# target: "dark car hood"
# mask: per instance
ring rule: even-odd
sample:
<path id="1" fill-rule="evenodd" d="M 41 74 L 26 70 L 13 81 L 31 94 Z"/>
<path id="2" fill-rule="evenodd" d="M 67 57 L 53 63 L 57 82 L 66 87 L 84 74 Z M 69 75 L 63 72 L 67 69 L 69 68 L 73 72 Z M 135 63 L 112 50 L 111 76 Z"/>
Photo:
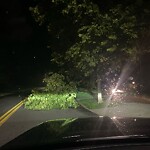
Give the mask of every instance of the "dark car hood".
<path id="1" fill-rule="evenodd" d="M 10 142 L 3 146 L 2 149 L 12 149 L 17 147 L 18 148 L 32 147 L 36 146 L 36 147 L 44 145 L 57 146 L 61 144 L 66 145 L 70 143 L 72 144 L 76 144 L 82 142 L 92 141 L 93 139 L 100 140 L 105 140 L 123 137 L 127 138 L 127 137 L 131 138 L 136 137 L 149 137 L 150 135 L 150 119 L 138 118 L 121 118 L 97 117 L 93 117 L 91 118 L 67 119 L 55 120 L 48 121 L 41 124 L 37 126 L 26 132 Z"/>

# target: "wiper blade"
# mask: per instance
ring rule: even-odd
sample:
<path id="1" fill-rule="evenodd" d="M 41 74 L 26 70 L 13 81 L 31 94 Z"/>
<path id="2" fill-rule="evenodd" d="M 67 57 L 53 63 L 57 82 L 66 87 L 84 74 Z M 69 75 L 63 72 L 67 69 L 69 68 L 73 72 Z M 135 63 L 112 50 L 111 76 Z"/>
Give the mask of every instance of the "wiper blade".
<path id="1" fill-rule="evenodd" d="M 149 137 L 145 135 L 126 135 L 124 136 L 117 136 L 103 137 L 90 138 L 86 138 L 78 140 L 78 142 L 82 142 L 86 141 L 84 142 L 89 141 L 98 141 L 113 140 L 119 140 L 132 139 L 136 139 L 134 138 L 139 139 L 140 138 L 141 139 L 146 138 L 150 138 L 150 137 Z"/>

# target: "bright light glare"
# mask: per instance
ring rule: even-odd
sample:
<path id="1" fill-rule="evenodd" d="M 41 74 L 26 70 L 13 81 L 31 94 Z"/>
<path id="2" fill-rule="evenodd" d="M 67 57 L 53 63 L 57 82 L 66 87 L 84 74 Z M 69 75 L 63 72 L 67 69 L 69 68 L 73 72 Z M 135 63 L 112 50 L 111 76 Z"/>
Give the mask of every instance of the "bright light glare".
<path id="1" fill-rule="evenodd" d="M 135 67 L 132 67 L 132 63 L 129 61 L 128 63 L 127 61 L 127 65 L 126 63 L 122 70 L 119 79 L 118 77 L 118 81 L 115 88 L 110 91 L 111 93 L 108 99 L 108 103 L 110 103 L 112 99 L 113 96 L 116 95 L 117 95 L 117 90 L 120 85 L 126 81 L 132 72 L 133 70 L 131 69 Z M 123 93 L 126 91 L 122 91 L 120 89 L 118 93 Z"/>
<path id="2" fill-rule="evenodd" d="M 123 91 L 122 90 L 118 90 L 115 92 L 123 93 Z"/>
<path id="3" fill-rule="evenodd" d="M 123 93 L 124 91 L 123 90 L 119 90 L 118 88 L 118 90 L 114 89 L 112 90 L 112 94 L 119 93 Z"/>
<path id="4" fill-rule="evenodd" d="M 116 117 L 115 115 L 114 117 L 111 118 L 114 119 L 115 121 Z"/>
<path id="5" fill-rule="evenodd" d="M 116 91 L 114 88 L 112 91 L 112 93 L 113 95 Z"/>

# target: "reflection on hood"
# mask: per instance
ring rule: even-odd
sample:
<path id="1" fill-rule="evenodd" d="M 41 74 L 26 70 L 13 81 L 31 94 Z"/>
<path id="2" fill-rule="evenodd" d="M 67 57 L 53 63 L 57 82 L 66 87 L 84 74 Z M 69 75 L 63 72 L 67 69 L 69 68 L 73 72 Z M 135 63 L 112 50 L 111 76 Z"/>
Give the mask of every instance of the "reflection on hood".
<path id="1" fill-rule="evenodd" d="M 21 135 L 7 144 L 2 147 L 2 148 L 6 148 L 21 147 L 25 148 L 44 145 L 50 145 L 52 146 L 62 144 L 77 143 L 85 140 L 86 139 L 90 139 L 99 138 L 101 139 L 111 137 L 117 137 L 131 135 L 145 135 L 149 136 L 150 134 L 150 125 L 149 123 L 150 119 L 134 118 L 120 118 L 98 117 L 93 117 L 91 118 L 69 119 L 64 119 L 54 120 L 48 121 L 37 126 Z"/>

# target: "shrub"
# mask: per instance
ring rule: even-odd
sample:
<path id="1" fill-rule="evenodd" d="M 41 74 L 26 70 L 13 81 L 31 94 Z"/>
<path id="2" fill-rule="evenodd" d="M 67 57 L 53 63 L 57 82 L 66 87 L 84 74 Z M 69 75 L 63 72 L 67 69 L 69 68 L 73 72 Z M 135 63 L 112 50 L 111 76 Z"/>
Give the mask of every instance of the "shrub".
<path id="1" fill-rule="evenodd" d="M 75 83 L 71 82 L 68 82 L 68 84 L 65 80 L 65 77 L 63 75 L 56 73 L 48 73 L 43 80 L 44 83 L 46 83 L 46 86 L 44 90 L 47 92 L 52 93 L 58 93 L 56 94 L 60 93 L 69 92 L 76 91 L 76 87 Z"/>
<path id="2" fill-rule="evenodd" d="M 48 73 L 43 80 L 46 84 L 46 86 L 43 91 L 32 90 L 32 94 L 30 95 L 29 96 L 25 104 L 25 108 L 35 110 L 41 110 L 58 109 L 64 109 L 72 107 L 70 108 L 75 108 L 78 106 L 76 100 L 75 102 L 76 94 L 76 87 L 74 83 L 72 82 L 67 82 L 66 83 L 65 78 L 63 75 L 55 73 Z"/>
<path id="3" fill-rule="evenodd" d="M 77 93 L 63 94 L 57 94 L 41 93 L 35 93 L 30 95 L 25 103 L 25 108 L 35 110 L 42 110 L 59 109 L 76 108 L 77 108 L 78 105 L 76 101 L 75 102 L 76 94 Z"/>

